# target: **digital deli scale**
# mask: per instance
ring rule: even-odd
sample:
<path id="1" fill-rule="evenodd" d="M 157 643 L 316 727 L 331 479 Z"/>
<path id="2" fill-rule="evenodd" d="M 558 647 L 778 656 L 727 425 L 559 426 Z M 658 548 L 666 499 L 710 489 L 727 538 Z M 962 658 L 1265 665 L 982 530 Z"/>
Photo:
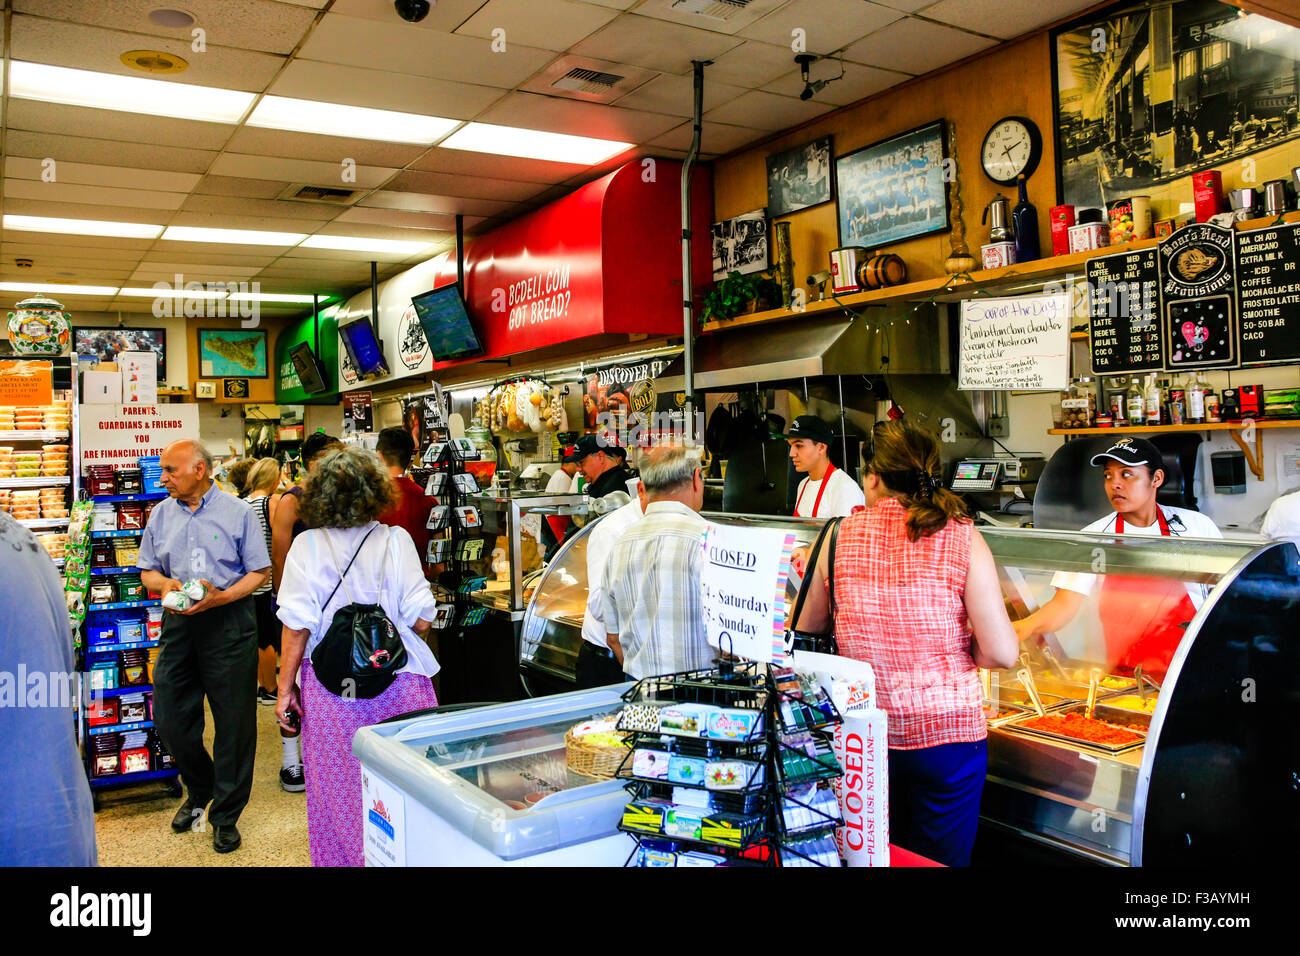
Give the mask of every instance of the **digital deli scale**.
<path id="1" fill-rule="evenodd" d="M 1037 481 L 1043 470 L 1046 460 L 1041 454 L 1028 454 L 1016 456 L 1002 456 L 990 458 L 968 458 L 959 460 L 956 464 L 949 490 L 958 493 L 989 493 L 1007 485 L 1031 484 Z"/>

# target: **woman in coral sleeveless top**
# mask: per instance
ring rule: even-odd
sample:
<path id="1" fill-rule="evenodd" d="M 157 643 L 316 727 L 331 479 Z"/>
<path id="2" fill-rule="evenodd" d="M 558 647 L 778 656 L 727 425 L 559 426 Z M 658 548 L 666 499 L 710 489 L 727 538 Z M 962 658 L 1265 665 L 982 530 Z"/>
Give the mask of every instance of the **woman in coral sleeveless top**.
<path id="1" fill-rule="evenodd" d="M 1018 641 L 1005 610 L 992 554 L 964 511 L 962 500 L 943 488 L 939 444 L 929 432 L 900 420 L 878 426 L 863 480 L 866 504 L 842 520 L 835 545 L 833 623 L 840 654 L 871 663 L 875 673 L 879 706 L 889 714 L 890 839 L 898 845 L 948 865 L 967 865 L 973 845 L 987 763 L 987 732 L 977 667 L 1006 668 L 1017 661 Z M 797 630 L 823 633 L 831 623 L 832 607 L 826 584 L 827 549 L 823 549 Z"/>

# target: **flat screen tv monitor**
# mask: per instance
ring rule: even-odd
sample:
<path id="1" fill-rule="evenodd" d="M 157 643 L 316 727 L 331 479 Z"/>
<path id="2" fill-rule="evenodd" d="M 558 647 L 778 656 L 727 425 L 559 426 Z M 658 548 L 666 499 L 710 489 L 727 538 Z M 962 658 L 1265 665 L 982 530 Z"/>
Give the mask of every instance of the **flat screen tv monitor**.
<path id="1" fill-rule="evenodd" d="M 119 353 L 129 351 L 153 351 L 157 356 L 157 377 L 160 382 L 165 381 L 166 329 L 159 328 L 76 327 L 73 331 L 74 352 L 80 357 L 91 358 L 105 362 L 117 362 Z"/>
<path id="2" fill-rule="evenodd" d="M 289 356 L 304 391 L 310 394 L 317 394 L 327 390 L 323 365 L 307 343 L 303 342 L 295 345 L 289 350 Z"/>
<path id="3" fill-rule="evenodd" d="M 382 349 L 369 318 L 368 317 L 339 326 L 338 331 L 342 342 L 352 364 L 360 376 L 387 375 L 389 371 L 383 356 Z"/>
<path id="4" fill-rule="evenodd" d="M 413 297 L 412 300 L 435 362 L 453 361 L 478 355 L 483 352 L 483 346 L 472 325 L 458 286 L 450 285 Z"/>

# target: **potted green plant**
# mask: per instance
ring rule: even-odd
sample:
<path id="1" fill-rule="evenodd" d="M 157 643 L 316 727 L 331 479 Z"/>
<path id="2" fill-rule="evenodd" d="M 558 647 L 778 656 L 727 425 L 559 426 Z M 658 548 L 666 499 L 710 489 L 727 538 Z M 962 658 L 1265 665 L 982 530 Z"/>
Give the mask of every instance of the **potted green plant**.
<path id="1" fill-rule="evenodd" d="M 764 307 L 773 308 L 781 303 L 780 285 L 772 278 L 762 274 L 743 275 L 733 270 L 703 295 L 701 317 L 703 321 L 728 319 L 744 313 L 750 313 Z"/>

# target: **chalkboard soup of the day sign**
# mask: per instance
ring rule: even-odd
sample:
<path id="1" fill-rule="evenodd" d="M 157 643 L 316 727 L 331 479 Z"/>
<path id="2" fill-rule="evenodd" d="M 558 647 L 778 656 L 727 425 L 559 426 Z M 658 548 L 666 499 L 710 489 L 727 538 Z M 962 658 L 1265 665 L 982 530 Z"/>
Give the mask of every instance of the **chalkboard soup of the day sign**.
<path id="1" fill-rule="evenodd" d="M 1164 342 L 1167 370 L 1234 367 L 1238 364 L 1237 346 L 1234 232 L 1208 223 L 1194 223 L 1185 227 L 1159 243 Z"/>
<path id="2" fill-rule="evenodd" d="M 1300 222 L 1243 232 L 1237 236 L 1237 268 L 1240 309 L 1241 343 L 1241 361 L 1243 365 L 1275 364 L 1300 359 Z"/>

